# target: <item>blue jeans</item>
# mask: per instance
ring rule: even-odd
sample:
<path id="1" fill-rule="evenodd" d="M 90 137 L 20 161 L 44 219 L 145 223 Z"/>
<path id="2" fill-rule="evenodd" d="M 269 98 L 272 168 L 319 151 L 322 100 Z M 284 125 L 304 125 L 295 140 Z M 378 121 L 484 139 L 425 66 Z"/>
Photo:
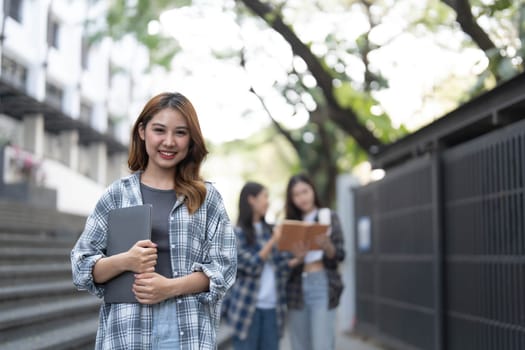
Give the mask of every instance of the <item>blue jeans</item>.
<path id="1" fill-rule="evenodd" d="M 152 348 L 156 350 L 175 350 L 180 349 L 179 338 L 179 331 L 176 304 L 176 299 L 168 299 L 153 306 L 152 329 Z"/>
<path id="2" fill-rule="evenodd" d="M 335 309 L 328 310 L 328 282 L 325 270 L 308 273 L 303 273 L 302 280 L 302 285 L 304 304 L 304 308 L 300 310 L 292 309 L 288 311 L 290 338 L 291 346 L 293 350 L 333 350 L 335 347 Z"/>
<path id="3" fill-rule="evenodd" d="M 257 308 L 254 314 L 246 339 L 242 340 L 236 336 L 233 337 L 233 344 L 234 350 L 279 350 L 279 334 L 277 322 L 277 316 L 276 309 L 261 309 Z"/>

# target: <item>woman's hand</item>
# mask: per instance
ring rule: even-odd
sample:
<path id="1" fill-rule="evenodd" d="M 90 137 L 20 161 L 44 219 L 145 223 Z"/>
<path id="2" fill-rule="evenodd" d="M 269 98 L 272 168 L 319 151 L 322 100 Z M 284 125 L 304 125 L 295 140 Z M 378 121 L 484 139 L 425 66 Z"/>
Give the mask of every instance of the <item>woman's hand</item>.
<path id="1" fill-rule="evenodd" d="M 136 274 L 132 290 L 140 304 L 155 304 L 165 300 L 173 296 L 172 293 L 171 280 L 155 272 L 145 272 L 147 273 Z"/>
<path id="2" fill-rule="evenodd" d="M 128 251 L 111 256 L 100 258 L 95 264 L 93 268 L 93 278 L 96 283 L 104 283 L 118 275 L 126 271 L 131 271 L 136 273 L 153 272 L 157 261 L 157 249 L 155 244 L 149 240 L 143 240 L 135 243 Z"/>
<path id="3" fill-rule="evenodd" d="M 210 287 L 210 279 L 204 272 L 194 272 L 182 277 L 174 278 L 168 278 L 152 271 L 140 274 L 136 274 L 132 290 L 139 302 L 143 304 L 155 304 L 170 298 L 209 291 Z"/>
<path id="4" fill-rule="evenodd" d="M 308 247 L 306 243 L 302 241 L 295 243 L 292 247 L 291 252 L 294 256 L 294 257 L 287 262 L 290 267 L 294 267 L 299 265 L 304 262 L 304 258 L 308 251 Z"/>
<path id="5" fill-rule="evenodd" d="M 135 245 L 130 248 L 126 254 L 127 262 L 128 266 L 128 270 L 132 271 L 136 273 L 154 272 L 155 267 L 157 260 L 157 245 L 149 240 L 143 240 L 135 243 Z"/>
<path id="6" fill-rule="evenodd" d="M 332 242 L 329 236 L 327 235 L 319 235 L 321 236 L 317 236 L 315 240 L 316 242 L 321 248 L 324 252 L 324 253 L 327 257 L 332 258 L 335 254 L 335 247 Z"/>
<path id="7" fill-rule="evenodd" d="M 271 239 L 273 244 L 277 246 L 277 245 L 280 240 L 282 236 L 282 229 L 281 225 L 277 225 L 275 226 L 274 226 L 272 235 Z"/>

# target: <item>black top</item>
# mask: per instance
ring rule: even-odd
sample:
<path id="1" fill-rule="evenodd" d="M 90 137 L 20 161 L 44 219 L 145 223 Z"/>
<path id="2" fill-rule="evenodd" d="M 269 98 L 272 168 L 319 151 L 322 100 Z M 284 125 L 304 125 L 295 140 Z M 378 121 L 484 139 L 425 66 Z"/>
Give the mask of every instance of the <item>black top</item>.
<path id="1" fill-rule="evenodd" d="M 157 244 L 157 251 L 158 257 L 155 269 L 156 272 L 168 278 L 172 278 L 172 272 L 170 254 L 169 225 L 170 214 L 176 202 L 176 192 L 173 190 L 162 190 L 149 187 L 141 183 L 141 191 L 143 199 L 143 204 L 152 204 L 152 225 L 151 240 Z"/>

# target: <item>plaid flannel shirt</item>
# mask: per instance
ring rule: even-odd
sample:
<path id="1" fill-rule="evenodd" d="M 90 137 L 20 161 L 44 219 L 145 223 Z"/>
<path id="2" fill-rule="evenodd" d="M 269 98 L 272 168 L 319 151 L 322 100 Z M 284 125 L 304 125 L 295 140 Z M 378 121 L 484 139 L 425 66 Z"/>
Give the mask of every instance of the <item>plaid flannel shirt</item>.
<path id="1" fill-rule="evenodd" d="M 190 215 L 182 197 L 178 198 L 170 217 L 169 234 L 171 249 L 171 261 L 174 278 L 200 271 L 206 274 L 210 280 L 209 291 L 195 294 L 185 295 L 177 298 L 177 311 L 181 349 L 192 349 L 196 350 L 216 348 L 216 335 L 219 324 L 221 302 L 226 292 L 234 282 L 236 270 L 236 243 L 234 234 L 220 194 L 211 184 L 206 183 L 207 193 L 205 202 L 194 214 Z M 92 269 L 96 262 L 105 255 L 107 238 L 107 221 L 109 211 L 116 208 L 143 204 L 140 189 L 140 171 L 114 182 L 109 186 L 96 205 L 94 212 L 87 219 L 85 228 L 71 252 L 73 281 L 77 289 L 87 291 L 102 299 L 104 295 L 104 285 L 93 282 Z M 96 340 L 96 349 L 151 350 L 152 306 L 135 303 L 124 303 L 116 304 L 102 303 Z"/>
<path id="2" fill-rule="evenodd" d="M 237 254 L 238 260 L 236 281 L 233 286 L 228 292 L 224 307 L 223 313 L 226 323 L 232 327 L 236 335 L 241 339 L 246 339 L 256 308 L 257 296 L 260 286 L 261 276 L 265 262 L 258 253 L 270 238 L 272 234 L 272 230 L 270 226 L 266 226 L 263 230 L 263 235 L 256 235 L 257 239 L 255 245 L 247 245 L 246 236 L 240 228 L 236 228 L 235 232 L 237 239 Z M 276 310 L 279 335 L 283 335 L 286 307 L 286 281 L 289 275 L 288 260 L 292 257 L 291 253 L 278 251 L 274 246 L 270 255 L 267 261 L 273 265 L 275 273 L 277 300 Z"/>
<path id="3" fill-rule="evenodd" d="M 340 221 L 337 214 L 331 210 L 331 231 L 330 238 L 336 250 L 334 258 L 328 258 L 323 254 L 322 260 L 327 276 L 328 282 L 329 310 L 338 306 L 340 297 L 344 287 L 341 276 L 338 270 L 338 264 L 344 260 L 345 256 L 343 235 Z M 292 269 L 287 286 L 287 305 L 289 309 L 302 309 L 304 305 L 302 286 L 302 275 L 304 264 L 300 264 Z"/>

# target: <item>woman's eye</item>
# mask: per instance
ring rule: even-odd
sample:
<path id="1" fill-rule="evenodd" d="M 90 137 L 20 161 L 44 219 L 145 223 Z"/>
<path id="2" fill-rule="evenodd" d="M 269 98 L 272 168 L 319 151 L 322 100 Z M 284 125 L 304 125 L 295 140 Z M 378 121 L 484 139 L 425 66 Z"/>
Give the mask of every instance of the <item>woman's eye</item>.
<path id="1" fill-rule="evenodd" d="M 164 130 L 160 128 L 154 128 L 153 131 L 157 133 L 163 132 Z"/>
<path id="2" fill-rule="evenodd" d="M 179 130 L 175 133 L 180 136 L 184 136 L 187 135 L 187 131 L 185 130 Z"/>

